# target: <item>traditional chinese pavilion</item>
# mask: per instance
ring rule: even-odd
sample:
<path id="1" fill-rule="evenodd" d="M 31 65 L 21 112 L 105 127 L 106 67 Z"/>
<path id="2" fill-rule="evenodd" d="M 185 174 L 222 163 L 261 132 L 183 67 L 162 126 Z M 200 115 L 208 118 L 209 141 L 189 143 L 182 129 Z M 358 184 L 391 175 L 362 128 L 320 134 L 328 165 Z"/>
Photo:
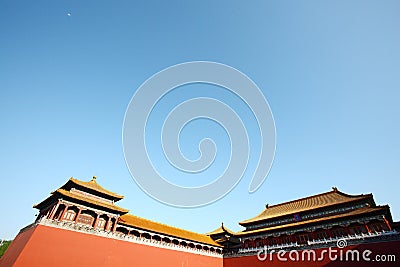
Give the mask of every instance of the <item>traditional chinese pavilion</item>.
<path id="1" fill-rule="evenodd" d="M 326 248 L 337 246 L 338 241 L 345 241 L 346 246 L 339 247 L 344 250 L 355 249 L 370 250 L 377 254 L 395 255 L 395 261 L 386 262 L 382 266 L 395 266 L 400 260 L 399 248 L 400 242 L 399 223 L 394 223 L 388 206 L 377 206 L 371 194 L 361 195 L 348 195 L 335 188 L 328 192 L 276 205 L 266 205 L 264 210 L 257 216 L 238 223 L 246 229 L 235 233 L 222 224 L 219 228 L 206 234 L 192 232 L 152 221 L 129 214 L 128 210 L 116 205 L 123 197 L 100 186 L 94 176 L 90 181 L 86 182 L 71 178 L 62 186 L 34 207 L 40 211 L 35 222 L 21 230 L 0 261 L 0 266 L 158 266 L 168 267 L 173 266 L 199 266 L 216 267 L 263 266 L 267 264 L 273 266 L 350 266 L 349 262 L 335 261 L 325 258 L 319 261 L 290 259 L 286 261 L 279 260 L 272 254 L 276 251 L 320 251 Z M 375 262 L 357 262 L 357 266 L 374 266 Z M 260 255 L 272 255 L 268 263 L 260 259 Z"/>
<path id="2" fill-rule="evenodd" d="M 372 194 L 354 195 L 349 195 L 339 191 L 335 186 L 332 191 L 275 205 L 266 205 L 264 210 L 256 216 L 238 223 L 246 229 L 231 236 L 240 240 L 237 246 L 233 246 L 225 256 L 235 264 L 227 266 L 235 266 L 237 260 L 246 256 L 253 256 L 262 250 L 266 252 L 284 250 L 282 251 L 301 250 L 319 250 L 329 247 L 336 247 L 340 241 L 345 242 L 345 246 L 372 248 L 376 251 L 381 251 L 384 246 L 390 251 L 398 251 L 400 237 L 399 232 L 399 223 L 394 223 L 388 205 L 380 206 L 376 205 Z"/>

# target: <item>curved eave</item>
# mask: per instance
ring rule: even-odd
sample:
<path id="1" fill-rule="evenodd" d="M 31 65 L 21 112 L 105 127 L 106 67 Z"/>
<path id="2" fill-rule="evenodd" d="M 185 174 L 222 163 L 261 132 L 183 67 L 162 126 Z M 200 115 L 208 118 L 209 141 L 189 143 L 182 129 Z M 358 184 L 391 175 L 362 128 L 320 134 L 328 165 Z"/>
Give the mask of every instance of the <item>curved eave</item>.
<path id="1" fill-rule="evenodd" d="M 45 205 L 43 204 L 47 201 L 50 201 L 51 198 L 53 198 L 52 194 L 51 196 L 50 196 L 47 198 L 38 203 L 33 205 L 32 207 L 35 209 L 36 209 L 40 210 L 42 205 Z"/>
<path id="2" fill-rule="evenodd" d="M 47 198 L 38 203 L 33 205 L 33 208 L 39 209 L 40 210 L 41 208 L 45 208 L 51 204 L 52 202 L 56 202 L 57 201 L 55 195 L 54 197 L 54 192 L 52 192 Z"/>
<path id="3" fill-rule="evenodd" d="M 210 232 L 206 233 L 207 236 L 217 235 L 221 234 L 225 234 L 226 233 L 231 235 L 235 235 L 235 232 L 232 231 L 227 228 L 222 224 L 220 227 Z"/>
<path id="4" fill-rule="evenodd" d="M 237 236 L 243 236 L 260 233 L 277 230 L 288 228 L 296 227 L 316 223 L 327 222 L 333 220 L 350 218 L 355 217 L 361 215 L 371 215 L 379 211 L 387 211 L 387 206 L 380 206 L 376 207 L 361 208 L 347 213 L 341 214 L 333 215 L 326 217 L 319 218 L 308 220 L 296 222 L 288 224 L 279 225 L 271 227 L 253 230 L 240 232 L 236 233 Z"/>
<path id="5" fill-rule="evenodd" d="M 255 223 L 260 223 L 260 222 L 272 219 L 276 219 L 284 216 L 295 215 L 295 214 L 307 211 L 316 210 L 322 208 L 326 208 L 347 203 L 350 203 L 354 201 L 358 201 L 364 199 L 371 199 L 372 203 L 375 204 L 372 197 L 372 194 L 352 195 L 347 194 L 335 189 L 335 190 L 315 195 L 286 202 L 270 206 L 262 211 L 261 213 L 254 217 L 250 219 L 245 220 L 239 223 L 239 225 L 244 226 Z M 328 203 L 321 205 L 317 205 L 310 207 L 306 207 L 277 214 L 268 217 L 265 213 L 270 209 L 272 209 L 292 204 L 296 202 L 306 201 L 318 197 L 330 195 L 331 194 L 338 194 L 349 199 L 337 202 Z"/>
<path id="6" fill-rule="evenodd" d="M 120 200 L 124 198 L 124 196 L 118 194 L 108 190 L 104 188 L 97 183 L 95 179 L 90 180 L 92 181 L 87 182 L 81 181 L 72 177 L 71 177 L 65 185 L 69 183 L 69 182 L 74 184 L 97 192 L 101 194 L 106 195 L 113 199 L 118 200 Z"/>
<path id="7" fill-rule="evenodd" d="M 63 196 L 77 200 L 90 204 L 104 208 L 124 214 L 125 213 L 129 212 L 129 210 L 123 208 L 118 206 L 106 203 L 107 202 L 98 201 L 94 199 L 90 198 L 74 193 L 72 193 L 66 190 L 62 189 L 58 189 L 53 193 L 57 193 Z"/>
<path id="8" fill-rule="evenodd" d="M 186 240 L 213 246 L 218 247 L 222 247 L 220 244 L 216 243 L 213 239 L 208 236 L 204 234 L 193 232 L 179 228 L 156 222 L 136 216 L 129 214 L 125 214 L 120 217 L 118 223 L 121 224 L 152 232 Z"/>

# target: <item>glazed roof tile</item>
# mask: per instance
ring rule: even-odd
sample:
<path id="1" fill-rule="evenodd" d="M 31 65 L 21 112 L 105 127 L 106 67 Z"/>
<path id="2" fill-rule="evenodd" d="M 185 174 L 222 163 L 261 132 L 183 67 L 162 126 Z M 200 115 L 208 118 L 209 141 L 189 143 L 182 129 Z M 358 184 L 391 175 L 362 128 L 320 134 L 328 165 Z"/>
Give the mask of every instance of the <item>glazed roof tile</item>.
<path id="1" fill-rule="evenodd" d="M 281 229 L 296 226 L 300 226 L 313 223 L 318 223 L 338 219 L 359 215 L 364 215 L 378 211 L 383 211 L 387 209 L 387 206 L 378 206 L 376 207 L 366 207 L 357 209 L 346 213 L 333 215 L 319 218 L 301 221 L 285 224 L 270 227 L 259 229 L 247 231 L 238 232 L 237 231 L 236 236 L 240 236 L 245 235 L 252 234 L 269 231 Z"/>
<path id="2" fill-rule="evenodd" d="M 118 223 L 123 224 L 137 228 L 150 231 L 175 237 L 184 239 L 214 246 L 221 246 L 211 238 L 205 234 L 202 234 L 193 232 L 179 228 L 156 222 L 136 216 L 129 214 L 121 215 Z"/>
<path id="3" fill-rule="evenodd" d="M 228 233 L 232 235 L 235 235 L 235 233 L 224 226 L 223 222 L 222 225 L 218 228 L 214 230 L 211 232 L 207 233 L 208 236 L 215 235 L 219 234 Z"/>
<path id="4" fill-rule="evenodd" d="M 109 196 L 113 198 L 120 199 L 124 198 L 124 196 L 118 194 L 110 191 L 106 189 L 99 185 L 96 181 L 96 177 L 94 175 L 93 179 L 87 182 L 81 181 L 72 177 L 71 177 L 67 183 L 70 182 L 75 184 L 95 191 Z"/>
<path id="5" fill-rule="evenodd" d="M 238 224 L 242 225 L 246 225 L 265 220 L 306 211 L 324 207 L 326 207 L 353 201 L 370 198 L 372 196 L 371 194 L 363 195 L 349 195 L 339 191 L 334 187 L 332 191 L 291 201 L 275 205 L 268 206 L 258 215 L 250 219 L 243 221 Z"/>
<path id="6" fill-rule="evenodd" d="M 110 203 L 109 203 L 92 198 L 87 196 L 62 189 L 58 189 L 53 193 L 58 193 L 64 196 L 89 203 L 95 205 L 99 206 L 115 211 L 123 213 L 126 213 L 130 211 L 128 210 L 123 208 Z"/>
<path id="7" fill-rule="evenodd" d="M 129 210 L 122 208 L 108 202 L 99 200 L 98 199 L 73 192 L 60 188 L 50 194 L 52 195 L 50 196 L 41 202 L 32 206 L 35 208 L 38 208 L 44 203 L 54 197 L 57 193 L 63 196 L 78 200 L 98 206 L 122 213 L 126 213 L 130 211 Z"/>

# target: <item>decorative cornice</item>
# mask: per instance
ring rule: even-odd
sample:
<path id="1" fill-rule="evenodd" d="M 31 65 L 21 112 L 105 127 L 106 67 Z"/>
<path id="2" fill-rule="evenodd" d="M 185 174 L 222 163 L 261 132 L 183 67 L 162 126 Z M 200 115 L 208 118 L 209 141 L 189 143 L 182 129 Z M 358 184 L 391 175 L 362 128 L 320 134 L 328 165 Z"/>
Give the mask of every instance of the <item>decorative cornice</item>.
<path id="1" fill-rule="evenodd" d="M 180 245 L 176 245 L 172 243 L 168 243 L 160 241 L 152 240 L 147 239 L 115 232 L 110 232 L 99 229 L 96 229 L 90 226 L 79 224 L 72 222 L 52 220 L 43 217 L 36 223 L 33 225 L 40 225 L 62 229 L 77 232 L 89 234 L 107 238 L 110 238 L 133 243 L 155 247 L 168 249 L 177 251 L 181 251 L 194 254 L 209 256 L 213 257 L 222 258 L 222 253 L 207 251 L 189 247 L 184 247 Z M 185 240 L 181 240 L 188 243 L 192 243 L 196 246 L 197 245 L 205 246 L 204 245 L 196 242 L 188 242 Z M 214 247 L 210 245 L 206 246 L 210 248 L 212 247 L 216 250 L 221 250 L 221 247 Z M 141 230 L 142 233 L 148 233 L 145 231 Z M 166 236 L 165 237 L 171 238 L 173 237 Z M 149 232 L 150 235 L 155 235 L 153 234 Z"/>
<path id="2" fill-rule="evenodd" d="M 339 222 L 323 223 L 320 224 L 315 226 L 299 227 L 294 230 L 287 230 L 279 231 L 272 233 L 264 233 L 256 235 L 252 235 L 247 237 L 239 237 L 241 241 L 242 240 L 249 239 L 263 238 L 271 236 L 278 236 L 282 234 L 294 234 L 298 232 L 305 231 L 314 231 L 318 229 L 328 229 L 334 227 L 332 226 L 348 225 L 352 223 L 368 223 L 369 221 L 376 220 L 383 220 L 383 219 L 382 215 L 378 215 L 376 216 L 372 216 L 361 219 L 347 219 L 349 220 Z"/>
<path id="3" fill-rule="evenodd" d="M 299 244 L 296 242 L 280 245 L 246 248 L 242 248 L 236 251 L 232 251 L 225 254 L 224 253 L 224 257 L 237 257 L 249 255 L 253 255 L 257 254 L 260 250 L 267 251 L 277 251 L 282 250 L 286 251 L 293 250 L 318 249 L 320 248 L 335 247 L 338 241 L 344 239 L 347 243 L 347 245 L 354 245 L 364 243 L 369 243 L 392 240 L 400 240 L 400 233 L 394 230 L 380 233 L 357 234 L 340 237 L 325 239 L 310 241 L 307 242 L 307 244 Z"/>
<path id="4" fill-rule="evenodd" d="M 68 201 L 61 198 L 59 199 L 60 203 L 65 204 L 70 206 L 74 206 L 78 208 L 82 208 L 84 210 L 88 210 L 93 211 L 97 214 L 104 214 L 111 218 L 117 218 L 120 216 L 116 213 L 112 213 L 102 210 L 86 206 L 87 205 L 78 204 L 74 202 Z"/>

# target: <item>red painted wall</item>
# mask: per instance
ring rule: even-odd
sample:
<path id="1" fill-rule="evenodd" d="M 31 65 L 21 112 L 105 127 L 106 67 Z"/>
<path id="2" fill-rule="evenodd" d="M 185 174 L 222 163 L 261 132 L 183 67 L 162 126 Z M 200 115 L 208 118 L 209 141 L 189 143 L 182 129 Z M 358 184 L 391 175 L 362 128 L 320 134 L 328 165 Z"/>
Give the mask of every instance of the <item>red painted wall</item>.
<path id="1" fill-rule="evenodd" d="M 12 243 L 0 262 L 1 267 L 11 266 L 16 267 L 36 267 L 55 266 L 59 267 L 98 266 L 120 266 L 173 267 L 223 267 L 223 262 L 222 258 L 218 258 L 147 246 L 124 241 L 49 227 L 39 225 L 19 235 Z"/>
<path id="2" fill-rule="evenodd" d="M 22 233 L 18 234 L 11 244 L 9 246 L 6 252 L 0 259 L 0 265 L 1 267 L 6 266 L 12 266 L 15 262 L 27 243 L 35 229 L 36 228 L 30 228 Z"/>
<path id="3" fill-rule="evenodd" d="M 355 262 L 337 261 L 331 262 L 327 256 L 324 261 L 286 262 L 279 261 L 274 253 L 273 260 L 259 261 L 256 256 L 248 256 L 233 258 L 218 258 L 153 247 L 87 234 L 38 225 L 18 235 L 0 260 L 0 267 L 45 267 L 49 266 L 66 267 L 93 266 L 118 266 L 173 267 L 239 267 L 290 266 L 297 267 L 304 266 L 311 267 L 324 266 L 331 267 L 338 266 L 400 266 L 400 241 L 384 243 L 365 244 L 357 246 L 351 246 L 344 249 L 357 249 L 361 252 L 367 249 L 372 250 L 371 259 L 378 254 L 394 254 L 397 262 Z M 320 248 L 316 254 L 320 255 Z"/>

